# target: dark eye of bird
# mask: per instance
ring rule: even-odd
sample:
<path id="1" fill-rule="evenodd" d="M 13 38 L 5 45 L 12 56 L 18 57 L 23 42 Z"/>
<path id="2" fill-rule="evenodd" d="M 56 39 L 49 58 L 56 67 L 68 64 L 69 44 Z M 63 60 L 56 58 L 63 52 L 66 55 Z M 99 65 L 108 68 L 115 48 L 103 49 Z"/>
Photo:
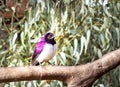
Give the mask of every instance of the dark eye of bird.
<path id="1" fill-rule="evenodd" d="M 48 39 L 51 39 L 52 35 L 50 34 L 48 37 Z"/>

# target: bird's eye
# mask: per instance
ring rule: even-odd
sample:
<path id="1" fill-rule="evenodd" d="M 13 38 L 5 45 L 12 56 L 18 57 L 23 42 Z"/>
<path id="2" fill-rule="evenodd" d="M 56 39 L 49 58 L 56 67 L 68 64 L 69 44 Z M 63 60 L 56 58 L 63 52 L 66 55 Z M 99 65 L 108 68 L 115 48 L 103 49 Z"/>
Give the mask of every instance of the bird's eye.
<path id="1" fill-rule="evenodd" d="M 51 35 L 49 35 L 48 38 L 49 40 L 51 37 Z"/>

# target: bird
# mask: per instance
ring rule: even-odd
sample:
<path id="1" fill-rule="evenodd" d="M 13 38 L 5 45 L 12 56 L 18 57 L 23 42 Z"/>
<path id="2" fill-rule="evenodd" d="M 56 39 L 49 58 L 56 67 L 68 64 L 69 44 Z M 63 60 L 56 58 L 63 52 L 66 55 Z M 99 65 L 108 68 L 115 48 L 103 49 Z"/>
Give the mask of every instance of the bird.
<path id="1" fill-rule="evenodd" d="M 39 44 L 37 44 L 32 57 L 32 62 L 30 63 L 34 66 L 37 66 L 42 64 L 43 62 L 47 62 L 55 56 L 57 49 L 57 44 L 56 43 L 54 34 L 50 32 L 49 32 L 45 34 L 38 43 Z"/>

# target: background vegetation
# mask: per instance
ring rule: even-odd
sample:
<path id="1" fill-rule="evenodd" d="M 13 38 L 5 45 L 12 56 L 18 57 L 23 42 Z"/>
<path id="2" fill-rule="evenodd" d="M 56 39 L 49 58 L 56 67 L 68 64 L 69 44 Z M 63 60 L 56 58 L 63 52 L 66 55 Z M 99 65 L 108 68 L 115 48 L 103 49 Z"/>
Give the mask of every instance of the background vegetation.
<path id="1" fill-rule="evenodd" d="M 83 64 L 94 61 L 97 59 L 101 58 L 101 56 L 111 51 L 119 48 L 120 46 L 120 1 L 118 0 L 110 0 L 106 3 L 104 3 L 108 0 L 43 0 L 41 3 L 37 4 L 35 8 L 29 8 L 26 12 L 26 16 L 21 19 L 16 19 L 16 21 L 14 21 L 14 14 L 9 23 L 8 25 L 1 17 L 0 19 L 0 66 L 10 67 L 13 66 L 19 66 L 30 65 L 31 58 L 36 44 L 45 33 L 49 31 L 53 32 L 57 36 L 56 39 L 58 46 L 58 50 L 56 56 L 50 61 L 52 64 L 59 65 L 67 66 L 67 65 L 71 66 L 74 65 Z M 93 84 L 93 87 L 120 87 L 120 66 L 106 74 L 98 80 Z M 66 85 L 59 81 L 23 81 L 21 82 L 14 82 L 2 84 L 6 87 L 27 87 L 25 86 L 32 87 L 37 87 L 35 86 L 44 87 L 65 87 Z"/>

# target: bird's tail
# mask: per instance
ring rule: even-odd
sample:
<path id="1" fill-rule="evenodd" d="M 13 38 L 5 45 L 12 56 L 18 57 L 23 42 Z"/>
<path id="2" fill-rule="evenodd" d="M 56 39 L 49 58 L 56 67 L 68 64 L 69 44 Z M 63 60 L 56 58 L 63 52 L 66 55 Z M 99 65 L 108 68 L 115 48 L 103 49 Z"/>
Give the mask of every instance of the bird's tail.
<path id="1" fill-rule="evenodd" d="M 33 61 L 31 63 L 32 66 L 36 66 L 41 65 L 37 60 Z"/>

